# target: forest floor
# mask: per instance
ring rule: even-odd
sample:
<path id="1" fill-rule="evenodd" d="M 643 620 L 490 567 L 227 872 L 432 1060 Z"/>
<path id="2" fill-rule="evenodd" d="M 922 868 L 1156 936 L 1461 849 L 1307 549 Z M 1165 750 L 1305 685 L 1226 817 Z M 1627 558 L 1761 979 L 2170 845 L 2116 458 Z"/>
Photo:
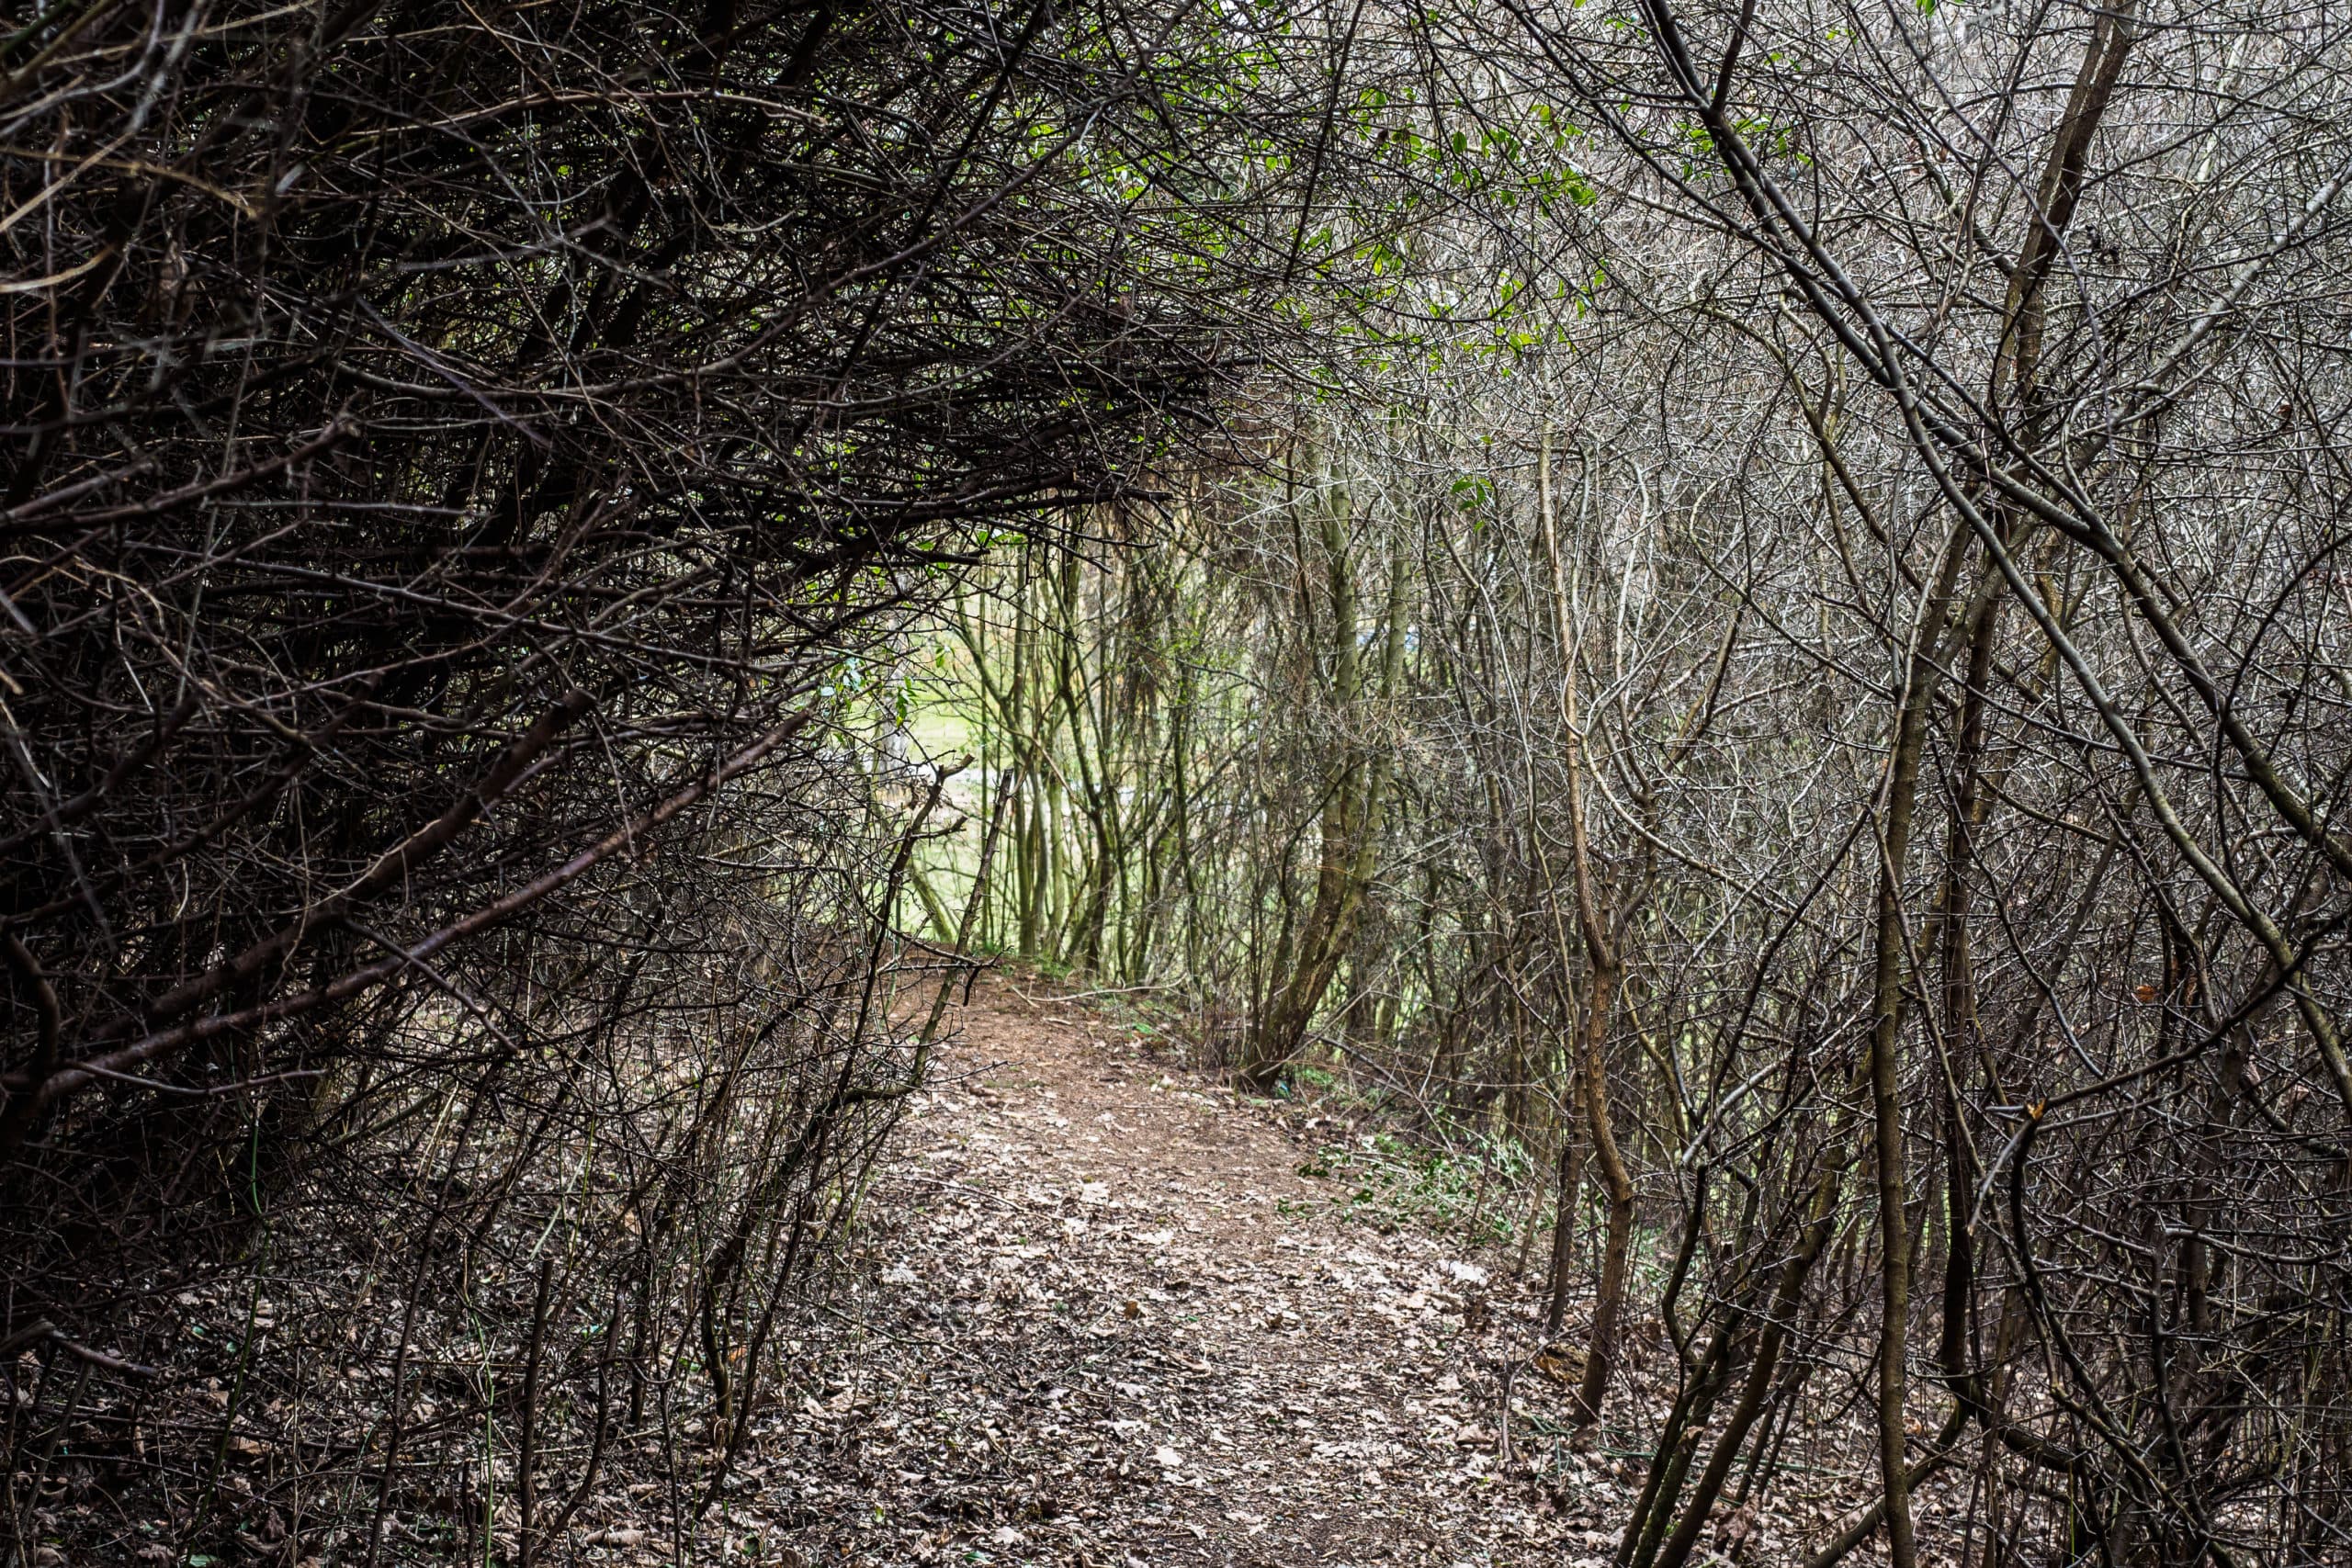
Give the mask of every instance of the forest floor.
<path id="1" fill-rule="evenodd" d="M 1576 1453 L 1566 1440 L 1566 1390 L 1536 1371 L 1517 1378 L 1507 1454 L 1499 1443 L 1502 1358 L 1531 1349 L 1534 1286 L 1502 1283 L 1510 1258 L 1469 1258 L 1422 1228 L 1362 1220 L 1349 1182 L 1317 1177 L 1317 1145 L 1339 1135 L 1282 1103 L 1250 1100 L 1176 1066 L 1172 1053 L 1075 1002 L 992 980 L 958 1017 L 926 1090 L 885 1156 L 860 1257 L 813 1385 L 796 1393 L 790 1437 L 750 1466 L 726 1506 L 745 1556 L 812 1563 L 1309 1564 L 1605 1562 L 1640 1474 L 1627 1455 Z"/>

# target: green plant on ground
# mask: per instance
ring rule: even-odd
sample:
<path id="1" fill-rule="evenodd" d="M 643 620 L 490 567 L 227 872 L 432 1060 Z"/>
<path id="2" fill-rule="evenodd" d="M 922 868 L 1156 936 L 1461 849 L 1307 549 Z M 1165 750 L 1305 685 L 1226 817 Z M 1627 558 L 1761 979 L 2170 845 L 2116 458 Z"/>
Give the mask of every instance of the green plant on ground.
<path id="1" fill-rule="evenodd" d="M 1471 1249 L 1506 1247 L 1513 1238 L 1514 1201 L 1532 1162 L 1516 1139 L 1480 1137 L 1464 1153 L 1419 1144 L 1385 1130 L 1361 1135 L 1351 1143 L 1326 1143 L 1296 1168 L 1300 1175 L 1344 1182 L 1351 1190 L 1335 1201 L 1341 1219 L 1387 1234 L 1413 1225 L 1452 1237 Z"/>

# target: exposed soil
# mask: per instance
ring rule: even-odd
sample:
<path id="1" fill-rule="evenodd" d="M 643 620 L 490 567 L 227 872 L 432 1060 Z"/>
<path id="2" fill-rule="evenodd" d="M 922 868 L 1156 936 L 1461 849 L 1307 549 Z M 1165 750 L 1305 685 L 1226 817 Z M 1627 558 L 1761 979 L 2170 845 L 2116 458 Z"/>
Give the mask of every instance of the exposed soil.
<path id="1" fill-rule="evenodd" d="M 1189 1075 L 1073 1004 L 998 985 L 983 989 L 894 1145 L 875 1211 L 891 1215 L 868 1279 L 842 1305 L 850 1327 L 829 1382 L 799 1401 L 791 1438 L 738 1496 L 747 1525 L 797 1497 L 785 1529 L 760 1534 L 812 1562 L 1298 1564 L 1313 1562 L 1564 1563 L 1605 1557 L 1631 1472 L 1608 1455 L 1577 1456 L 1561 1444 L 1563 1392 L 1534 1373 L 1517 1380 L 1510 1456 L 1499 1452 L 1500 1356 L 1525 1337 L 1525 1300 L 1487 1284 L 1498 1259 L 1464 1259 L 1430 1236 L 1342 1221 L 1339 1184 L 1299 1173 L 1309 1154 L 1276 1109 Z"/>

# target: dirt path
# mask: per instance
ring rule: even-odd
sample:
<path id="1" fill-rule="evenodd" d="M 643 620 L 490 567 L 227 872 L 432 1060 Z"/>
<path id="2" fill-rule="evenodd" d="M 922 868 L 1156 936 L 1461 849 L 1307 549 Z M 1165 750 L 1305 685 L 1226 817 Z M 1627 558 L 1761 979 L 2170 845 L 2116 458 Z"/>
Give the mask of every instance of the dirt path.
<path id="1" fill-rule="evenodd" d="M 879 1241 L 865 1287 L 844 1304 L 853 1340 L 825 1386 L 801 1400 L 781 1461 L 746 1475 L 748 1511 L 790 1510 L 763 1539 L 810 1562 L 1040 1562 L 1124 1568 L 1141 1563 L 1574 1563 L 1608 1556 L 1602 1519 L 1623 1509 L 1615 1462 L 1565 1454 L 1544 1434 L 1559 1393 L 1532 1377 L 1519 1380 L 1513 1466 L 1497 1451 L 1498 1358 L 1526 1303 L 1495 1298 L 1483 1271 L 1426 1235 L 1342 1223 L 1338 1184 L 1297 1173 L 1308 1153 L 1271 1111 L 1175 1069 L 1076 1006 L 996 987 L 967 1012 L 880 1177 L 895 1227 Z"/>

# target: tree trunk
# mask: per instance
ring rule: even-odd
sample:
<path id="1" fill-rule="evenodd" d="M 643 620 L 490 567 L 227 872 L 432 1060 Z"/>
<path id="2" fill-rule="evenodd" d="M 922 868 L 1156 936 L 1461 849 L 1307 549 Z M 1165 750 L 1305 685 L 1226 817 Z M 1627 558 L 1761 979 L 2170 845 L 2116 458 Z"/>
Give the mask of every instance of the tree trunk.
<path id="1" fill-rule="evenodd" d="M 1940 647 L 1969 535 L 1956 527 L 1946 545 L 1939 569 L 1911 637 L 1905 687 L 1883 798 L 1879 887 L 1873 938 L 1873 1017 L 1867 1067 L 1871 1086 L 1880 1245 L 1881 1323 L 1877 1352 L 1879 1449 L 1892 1568 L 1912 1568 L 1916 1557 L 1905 1455 L 1906 1336 L 1911 1281 L 1911 1241 L 1905 1211 L 1900 1048 L 1905 1010 L 1905 930 L 1904 872 L 1916 809 L 1919 760 L 1947 650 Z"/>
<path id="2" fill-rule="evenodd" d="M 1542 1339 L 1547 1345 L 1557 1339 L 1563 1327 L 1573 1249 L 1574 1217 L 1582 1182 L 1583 1152 L 1575 1125 L 1575 1101 L 1572 1091 L 1570 1105 L 1559 1129 L 1559 1145 L 1556 1167 L 1556 1207 L 1550 1258 L 1549 1297 Z"/>
<path id="3" fill-rule="evenodd" d="M 1580 1425 L 1596 1424 L 1612 1371 L 1627 1280 L 1634 1197 L 1632 1179 L 1615 1138 L 1607 1085 L 1606 1041 L 1622 977 L 1622 961 L 1598 899 L 1583 795 L 1583 731 L 1578 707 L 1578 647 L 1555 519 L 1548 428 L 1539 453 L 1539 514 L 1550 577 L 1561 668 L 1560 705 L 1565 741 L 1576 908 L 1588 964 L 1588 982 L 1577 1050 L 1586 1127 L 1609 1204 L 1602 1261 L 1584 1375 L 1574 1401 Z M 1549 900 L 1561 962 L 1566 963 L 1566 945 L 1556 898 Z M 1548 888 L 1551 877 L 1539 832 L 1535 837 L 1539 863 Z"/>
<path id="4" fill-rule="evenodd" d="M 1348 759 L 1326 798 L 1320 829 L 1320 859 L 1315 897 L 1285 971 L 1272 977 L 1272 996 L 1250 1036 L 1239 1074 L 1260 1090 L 1271 1089 L 1300 1046 L 1351 941 L 1376 864 L 1378 833 L 1391 772 L 1390 757 L 1352 736 Z M 1328 512 L 1322 524 L 1334 626 L 1334 708 L 1354 727 L 1365 704 L 1354 581 L 1340 516 Z M 1383 624 L 1380 695 L 1393 694 L 1401 674 L 1405 598 L 1408 581 L 1402 552 L 1392 559 Z"/>

